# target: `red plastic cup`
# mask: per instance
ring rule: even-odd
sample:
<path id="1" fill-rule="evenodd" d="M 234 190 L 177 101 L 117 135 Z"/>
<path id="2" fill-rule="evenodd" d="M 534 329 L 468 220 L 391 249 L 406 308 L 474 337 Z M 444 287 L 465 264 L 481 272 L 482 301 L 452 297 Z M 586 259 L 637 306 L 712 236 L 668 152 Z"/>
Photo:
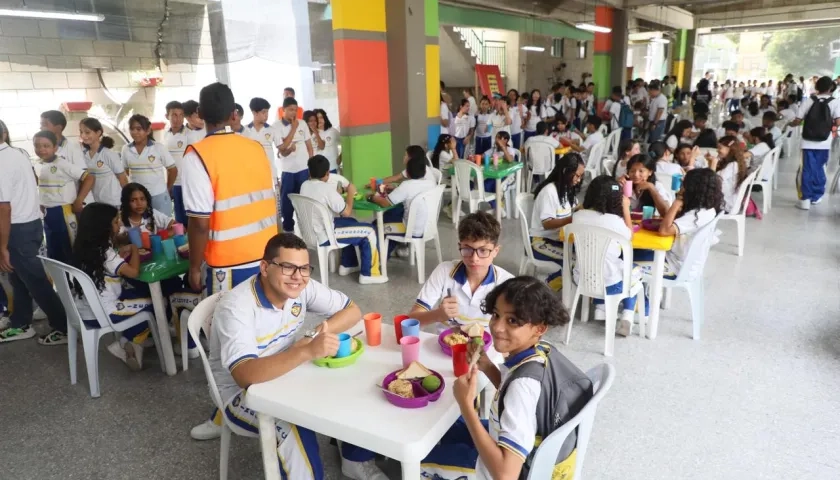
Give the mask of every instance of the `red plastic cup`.
<path id="1" fill-rule="evenodd" d="M 468 354 L 466 344 L 456 344 L 451 347 L 452 351 L 453 368 L 455 377 L 459 377 L 469 372 L 469 364 L 467 356 Z"/>
<path id="2" fill-rule="evenodd" d="M 398 344 L 402 336 L 402 331 L 401 322 L 410 318 L 408 315 L 398 315 L 393 318 L 395 332 L 395 336 Z"/>
<path id="3" fill-rule="evenodd" d="M 157 233 L 162 238 L 160 239 L 165 240 L 169 238 L 169 231 L 164 229 L 160 229 Z"/>
<path id="4" fill-rule="evenodd" d="M 377 346 L 381 344 L 381 315 L 378 313 L 368 313 L 363 316 L 367 341 L 369 346 Z"/>
<path id="5" fill-rule="evenodd" d="M 373 194 L 377 192 L 377 182 L 375 177 L 371 177 L 370 180 L 370 188 Z"/>

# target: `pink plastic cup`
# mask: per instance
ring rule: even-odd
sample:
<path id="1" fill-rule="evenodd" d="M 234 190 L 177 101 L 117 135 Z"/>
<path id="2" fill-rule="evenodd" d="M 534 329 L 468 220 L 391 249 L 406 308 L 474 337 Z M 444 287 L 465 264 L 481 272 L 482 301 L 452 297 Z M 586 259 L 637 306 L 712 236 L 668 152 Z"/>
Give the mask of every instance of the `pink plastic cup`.
<path id="1" fill-rule="evenodd" d="M 419 360 L 420 340 L 418 337 L 410 336 L 403 336 L 399 342 L 401 347 L 403 368 L 407 368 L 411 363 Z"/>
<path id="2" fill-rule="evenodd" d="M 174 235 L 184 235 L 184 225 L 179 223 L 173 223 L 172 228 Z"/>
<path id="3" fill-rule="evenodd" d="M 631 181 L 627 180 L 624 184 L 623 189 L 623 193 L 625 197 L 631 198 L 633 194 L 633 184 Z"/>

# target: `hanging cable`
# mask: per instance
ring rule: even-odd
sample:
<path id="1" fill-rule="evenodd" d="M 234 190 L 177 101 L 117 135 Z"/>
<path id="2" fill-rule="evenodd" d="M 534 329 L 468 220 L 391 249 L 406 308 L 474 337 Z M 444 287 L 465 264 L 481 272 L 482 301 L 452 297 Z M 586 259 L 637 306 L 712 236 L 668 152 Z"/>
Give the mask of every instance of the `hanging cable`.
<path id="1" fill-rule="evenodd" d="M 161 67 L 163 38 L 163 30 L 169 19 L 170 15 L 170 0 L 164 0 L 164 13 L 163 17 L 158 25 L 157 34 L 157 42 L 154 50 L 156 66 L 160 71 Z"/>

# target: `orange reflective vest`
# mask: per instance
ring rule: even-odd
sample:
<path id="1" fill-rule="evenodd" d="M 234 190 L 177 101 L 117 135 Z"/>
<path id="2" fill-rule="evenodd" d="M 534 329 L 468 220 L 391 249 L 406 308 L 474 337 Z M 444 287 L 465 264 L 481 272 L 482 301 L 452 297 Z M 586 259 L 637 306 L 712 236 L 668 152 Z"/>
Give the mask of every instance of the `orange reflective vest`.
<path id="1" fill-rule="evenodd" d="M 277 209 L 271 168 L 261 145 L 256 141 L 231 133 L 221 133 L 208 136 L 202 140 L 187 147 L 185 154 L 194 150 L 201 160 L 208 174 L 214 194 L 214 207 L 210 217 L 209 237 L 205 252 L 205 260 L 208 265 L 215 268 L 231 267 L 261 260 L 267 242 L 277 233 Z"/>

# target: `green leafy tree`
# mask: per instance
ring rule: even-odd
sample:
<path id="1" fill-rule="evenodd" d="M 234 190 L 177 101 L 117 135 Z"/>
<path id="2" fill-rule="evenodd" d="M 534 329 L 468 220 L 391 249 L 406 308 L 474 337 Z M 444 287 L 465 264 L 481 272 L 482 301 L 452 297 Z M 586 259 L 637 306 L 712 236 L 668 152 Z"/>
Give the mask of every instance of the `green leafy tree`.
<path id="1" fill-rule="evenodd" d="M 840 30 L 831 27 L 829 28 L 791 30 L 774 32 L 766 47 L 769 73 L 772 78 L 781 78 L 788 73 L 793 73 L 796 77 L 803 76 L 808 77 L 812 75 L 832 75 L 834 68 L 834 60 L 830 58 L 830 42 L 840 39 Z"/>

